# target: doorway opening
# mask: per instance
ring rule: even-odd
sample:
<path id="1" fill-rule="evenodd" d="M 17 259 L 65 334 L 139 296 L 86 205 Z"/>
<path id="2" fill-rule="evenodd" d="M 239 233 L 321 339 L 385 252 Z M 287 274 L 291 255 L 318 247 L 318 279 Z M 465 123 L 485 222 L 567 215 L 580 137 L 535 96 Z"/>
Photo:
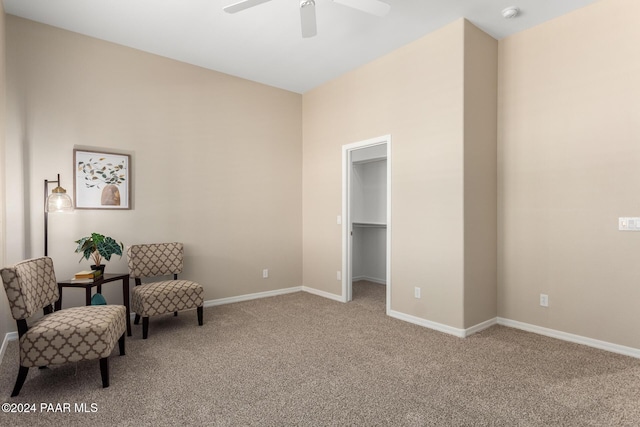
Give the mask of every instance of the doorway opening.
<path id="1" fill-rule="evenodd" d="M 342 273 L 342 298 L 344 302 L 352 301 L 354 295 L 353 286 L 354 281 L 365 281 L 385 286 L 386 312 L 389 313 L 391 305 L 391 273 L 390 269 L 391 223 L 391 135 L 379 137 L 342 146 L 342 161 Z"/>

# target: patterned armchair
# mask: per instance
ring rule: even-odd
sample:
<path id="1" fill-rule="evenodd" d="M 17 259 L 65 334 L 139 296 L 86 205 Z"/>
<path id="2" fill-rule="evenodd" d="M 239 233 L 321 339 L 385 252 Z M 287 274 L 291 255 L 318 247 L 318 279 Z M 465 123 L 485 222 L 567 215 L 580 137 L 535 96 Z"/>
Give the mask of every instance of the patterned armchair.
<path id="1" fill-rule="evenodd" d="M 203 326 L 203 311 L 204 291 L 202 286 L 196 282 L 185 280 L 178 280 L 177 274 L 182 272 L 183 266 L 183 243 L 161 243 L 159 244 L 149 244 L 133 245 L 127 248 L 128 265 L 131 277 L 135 279 L 136 286 L 132 290 L 131 310 L 136 313 L 134 324 L 138 324 L 141 316 L 143 320 L 143 340 L 148 338 L 149 317 L 173 312 L 176 317 L 179 311 L 197 308 L 198 325 Z M 165 276 L 173 275 L 173 280 L 156 281 L 142 284 L 142 278 Z"/>
<path id="2" fill-rule="evenodd" d="M 118 342 L 121 355 L 125 355 L 126 310 L 124 306 L 114 305 L 75 307 L 54 312 L 52 305 L 60 297 L 52 261 L 48 256 L 35 259 L 27 260 L 0 270 L 13 318 L 17 321 L 20 352 L 20 366 L 12 397 L 18 396 L 27 376 L 30 367 L 42 367 L 86 360 L 99 359 L 103 388 L 109 387 L 109 356 Z M 42 308 L 45 316 L 28 325 L 27 320 Z"/>

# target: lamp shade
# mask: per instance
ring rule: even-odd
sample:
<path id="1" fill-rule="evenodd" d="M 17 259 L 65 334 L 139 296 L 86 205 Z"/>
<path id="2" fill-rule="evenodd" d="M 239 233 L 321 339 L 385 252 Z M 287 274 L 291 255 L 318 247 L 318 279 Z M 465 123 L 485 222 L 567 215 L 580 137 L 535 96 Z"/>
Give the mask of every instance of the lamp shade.
<path id="1" fill-rule="evenodd" d="M 52 190 L 52 192 L 47 198 L 45 209 L 46 212 L 67 212 L 73 210 L 73 204 L 71 199 L 64 188 L 58 186 Z"/>

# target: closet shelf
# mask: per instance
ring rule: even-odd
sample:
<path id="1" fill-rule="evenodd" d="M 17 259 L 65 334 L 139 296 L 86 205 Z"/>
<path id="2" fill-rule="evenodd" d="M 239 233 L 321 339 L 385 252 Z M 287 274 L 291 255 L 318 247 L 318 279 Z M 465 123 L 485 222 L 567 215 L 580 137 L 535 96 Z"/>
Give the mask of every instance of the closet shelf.
<path id="1" fill-rule="evenodd" d="M 352 223 L 353 227 L 359 227 L 363 228 L 368 227 L 382 228 L 386 228 L 387 224 L 386 223 L 376 222 L 354 222 Z"/>
<path id="2" fill-rule="evenodd" d="M 353 161 L 352 164 L 355 165 L 360 165 L 368 163 L 375 162 L 386 161 L 387 159 L 386 155 L 382 156 L 369 158 L 362 160 Z"/>

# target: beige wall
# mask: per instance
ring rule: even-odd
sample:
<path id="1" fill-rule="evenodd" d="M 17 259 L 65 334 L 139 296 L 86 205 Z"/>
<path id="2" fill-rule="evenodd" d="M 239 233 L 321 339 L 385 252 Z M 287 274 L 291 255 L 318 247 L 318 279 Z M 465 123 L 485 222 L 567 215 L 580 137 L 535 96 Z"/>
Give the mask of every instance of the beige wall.
<path id="1" fill-rule="evenodd" d="M 5 232 L 6 228 L 5 217 L 5 186 L 7 182 L 5 172 L 4 162 L 5 154 L 5 118 L 6 114 L 5 110 L 6 90 L 5 45 L 5 16 L 2 2 L 0 2 L 0 101 L 0 141 L 0 265 L 5 265 L 5 252 L 6 248 L 5 239 Z M 4 286 L 0 286 L 0 347 L 5 337 L 6 333 L 14 329 L 11 315 L 10 314 Z"/>
<path id="2" fill-rule="evenodd" d="M 465 21 L 464 34 L 464 289 L 464 328 L 469 328 L 482 322 L 494 319 L 497 313 L 497 135 L 497 82 L 498 42 L 494 39 L 470 23 Z"/>
<path id="3" fill-rule="evenodd" d="M 473 174 L 488 165 L 494 166 L 485 183 L 494 187 L 488 193 L 493 196 L 492 249 L 495 266 L 495 163 L 488 154 L 480 160 L 470 158 L 465 162 L 465 146 L 469 145 L 472 155 L 492 142 L 485 139 L 492 137 L 495 154 L 495 86 L 496 42 L 462 19 L 303 95 L 304 140 L 303 159 L 303 207 L 304 285 L 333 294 L 341 294 L 340 282 L 335 280 L 335 271 L 341 269 L 341 232 L 334 218 L 341 212 L 341 149 L 342 145 L 386 134 L 392 135 L 392 177 L 391 310 L 457 328 L 465 327 L 463 300 L 465 287 L 465 265 L 476 266 L 477 246 L 466 253 L 471 259 L 465 264 L 465 215 L 473 222 L 486 202 L 473 197 L 465 211 L 465 167 Z M 468 304 L 489 304 L 478 312 L 469 307 L 470 318 L 484 321 L 495 317 L 495 267 L 492 281 L 487 282 L 487 273 L 479 280 L 471 279 L 469 287 L 478 293 L 493 292 L 489 297 Z M 467 79 L 470 85 L 469 96 L 483 96 L 491 89 L 478 88 L 488 80 L 494 91 L 490 105 L 494 111 L 474 117 L 478 108 L 488 108 L 481 100 L 468 107 L 464 106 Z M 471 51 L 478 46 L 488 53 L 493 65 L 483 67 L 483 73 L 475 78 L 464 72 L 465 60 L 482 65 L 483 58 Z M 467 239 L 480 243 L 486 237 L 475 233 Z M 422 299 L 414 299 L 415 286 L 422 288 Z M 475 121 L 467 128 L 463 125 L 468 114 Z M 484 127 L 482 120 L 492 118 L 494 124 Z M 465 43 L 470 40 L 472 44 L 466 56 Z M 483 131 L 482 138 L 471 133 Z M 490 260 L 484 255 L 480 261 Z"/>
<path id="4" fill-rule="evenodd" d="M 497 235 L 497 314 L 501 317 L 640 349 L 639 323 L 640 275 L 638 233 L 616 231 L 618 216 L 640 216 L 640 203 L 634 195 L 640 190 L 640 56 L 640 29 L 635 23 L 640 7 L 635 0 L 605 0 L 498 42 L 496 81 L 495 42 L 463 19 L 301 96 L 7 16 L 8 99 L 6 160 L 7 206 L 6 262 L 41 253 L 42 230 L 40 206 L 42 179 L 62 173 L 63 184 L 71 190 L 71 151 L 74 145 L 96 146 L 131 152 L 134 160 L 135 210 L 123 212 L 86 211 L 52 217 L 51 253 L 63 278 L 79 269 L 72 240 L 97 228 L 130 244 L 159 238 L 187 243 L 187 275 L 206 283 L 207 300 L 303 284 L 336 295 L 342 291 L 334 273 L 341 268 L 341 235 L 335 217 L 341 213 L 341 145 L 391 133 L 392 137 L 392 287 L 392 310 L 462 329 L 496 316 L 495 251 Z M 497 232 L 491 219 L 496 193 L 490 190 L 497 171 Z M 491 93 L 498 84 L 497 128 L 492 117 Z M 491 134 L 498 132 L 497 167 L 491 170 L 494 150 Z M 550 308 L 541 308 L 538 294 L 549 293 Z M 124 259 L 109 263 L 114 270 L 125 271 Z M 413 299 L 413 286 L 422 286 L 422 300 Z M 260 279 L 261 268 L 270 268 L 271 278 Z"/>
<path id="5" fill-rule="evenodd" d="M 27 256 L 39 256 L 43 253 L 42 194 L 43 180 L 61 174 L 63 188 L 73 191 L 72 152 L 74 146 L 95 147 L 132 154 L 134 210 L 122 211 L 78 210 L 71 214 L 50 215 L 50 252 L 60 279 L 89 266 L 87 260 L 79 264 L 73 241 L 96 230 L 129 244 L 164 241 L 184 241 L 186 256 L 184 277 L 203 283 L 206 301 L 302 285 L 301 248 L 301 95 L 277 89 L 7 15 L 7 50 L 9 79 L 8 142 L 16 158 L 6 162 L 21 165 L 9 186 L 17 190 L 24 184 L 26 219 L 24 229 L 13 230 L 17 248 L 22 235 Z M 64 306 L 83 303 L 81 292 L 65 291 Z M 106 268 L 117 273 L 127 270 L 125 259 L 114 258 Z M 122 300 L 117 285 L 103 289 L 108 302 Z M 262 279 L 262 268 L 269 268 L 269 279 Z M 19 213 L 10 218 L 20 223 Z M 22 258 L 18 249 L 14 258 Z"/>
<path id="6" fill-rule="evenodd" d="M 606 0 L 499 41 L 499 64 L 499 315 L 506 318 L 640 349 L 640 311 L 637 306 L 640 299 L 640 233 L 617 231 L 618 216 L 640 216 L 640 57 L 639 53 L 640 39 L 640 2 L 633 0 Z M 539 307 L 539 293 L 549 294 L 549 308 Z"/>

